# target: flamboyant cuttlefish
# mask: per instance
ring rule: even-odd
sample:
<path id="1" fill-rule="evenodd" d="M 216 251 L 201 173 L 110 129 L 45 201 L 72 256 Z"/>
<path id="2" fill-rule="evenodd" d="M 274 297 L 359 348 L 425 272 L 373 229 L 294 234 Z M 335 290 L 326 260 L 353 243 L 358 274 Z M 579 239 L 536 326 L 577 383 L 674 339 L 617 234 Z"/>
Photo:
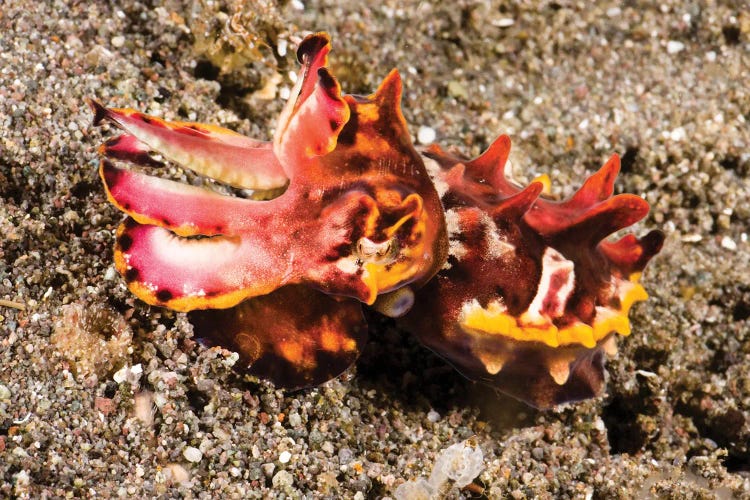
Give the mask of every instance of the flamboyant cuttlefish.
<path id="1" fill-rule="evenodd" d="M 506 180 L 503 172 L 510 140 L 501 136 L 483 156 L 469 162 L 433 146 L 420 154 L 414 148 L 400 109 L 401 79 L 394 69 L 372 96 L 342 95 L 339 83 L 326 67 L 331 42 L 325 33 L 305 37 L 297 52 L 302 68 L 271 142 L 256 141 L 219 127 L 195 123 L 169 122 L 128 109 L 109 109 L 91 100 L 96 124 L 107 119 L 125 132 L 101 146 L 100 175 L 111 203 L 128 215 L 117 231 L 114 263 L 132 292 L 147 303 L 189 313 L 197 336 L 240 353 L 240 369 L 290 389 L 318 384 L 338 375 L 356 359 L 368 333 L 360 304 L 399 318 L 427 345 L 472 379 L 487 381 L 500 390 L 539 407 L 592 396 L 602 390 L 603 354 L 611 345 L 613 333 L 629 334 L 628 308 L 647 294 L 637 282 L 641 270 L 662 245 L 662 234 L 654 231 L 641 240 L 629 235 L 613 243 L 602 239 L 642 218 L 648 211 L 648 203 L 633 195 L 610 196 L 619 165 L 615 156 L 570 199 L 559 203 L 540 197 L 543 186 L 539 181 L 522 190 Z M 229 186 L 281 194 L 267 201 L 250 200 L 160 178 L 117 166 L 117 160 L 148 168 L 161 164 L 152 152 Z"/>

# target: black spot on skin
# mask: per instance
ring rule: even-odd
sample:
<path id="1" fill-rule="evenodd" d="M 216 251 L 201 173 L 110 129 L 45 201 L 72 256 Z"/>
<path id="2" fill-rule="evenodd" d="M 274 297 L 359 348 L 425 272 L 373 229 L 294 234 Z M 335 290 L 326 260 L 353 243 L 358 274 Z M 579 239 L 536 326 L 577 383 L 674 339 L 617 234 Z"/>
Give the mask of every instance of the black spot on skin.
<path id="1" fill-rule="evenodd" d="M 214 229 L 215 231 L 215 233 L 220 234 L 222 233 L 224 228 L 220 225 L 216 225 Z"/>
<path id="2" fill-rule="evenodd" d="M 305 38 L 299 46 L 297 52 L 297 58 L 299 63 L 304 64 L 314 58 L 330 41 L 328 35 L 322 33 L 318 33 Z"/>
<path id="3" fill-rule="evenodd" d="M 97 101 L 93 99 L 88 99 L 88 103 L 90 107 L 94 113 L 94 120 L 93 122 L 94 126 L 98 126 L 104 119 L 109 118 L 109 113 L 107 109 L 103 105 Z"/>
<path id="4" fill-rule="evenodd" d="M 131 268 L 126 271 L 124 275 L 124 279 L 129 283 L 133 282 L 138 280 L 140 274 L 137 268 Z"/>
<path id="5" fill-rule="evenodd" d="M 106 141 L 105 144 L 106 147 L 113 147 L 117 145 L 122 140 L 123 136 L 117 136 Z"/>
<path id="6" fill-rule="evenodd" d="M 152 122 L 151 118 L 148 117 L 144 115 L 141 115 L 140 117 L 143 122 L 147 124 L 151 124 Z"/>
<path id="7" fill-rule="evenodd" d="M 350 146 L 354 144 L 359 127 L 359 122 L 357 113 L 352 110 L 349 121 L 345 124 L 338 136 L 337 143 Z"/>
<path id="8" fill-rule="evenodd" d="M 191 126 L 186 126 L 175 129 L 176 132 L 180 133 L 194 137 L 205 137 L 208 133 L 194 125 L 189 125 Z"/>
<path id="9" fill-rule="evenodd" d="M 170 227 L 172 226 L 172 224 L 170 220 L 166 218 L 162 218 L 161 221 L 165 226 Z"/>
<path id="10" fill-rule="evenodd" d="M 328 251 L 324 257 L 326 261 L 334 262 L 352 253 L 352 247 L 350 243 L 342 243 L 332 248 Z"/>
<path id="11" fill-rule="evenodd" d="M 329 125 L 332 131 L 334 131 L 339 127 L 339 123 L 335 120 L 330 120 L 329 123 Z"/>
<path id="12" fill-rule="evenodd" d="M 131 207 L 130 203 L 126 203 L 128 202 L 122 204 L 123 208 L 125 211 L 129 211 L 131 208 Z"/>
<path id="13" fill-rule="evenodd" d="M 123 225 L 125 229 L 131 229 L 139 225 L 133 218 L 129 217 L 121 224 Z"/>
<path id="14" fill-rule="evenodd" d="M 163 303 L 167 302 L 173 298 L 173 293 L 166 289 L 162 289 L 155 293 L 155 295 L 156 299 Z"/>
<path id="15" fill-rule="evenodd" d="M 133 238 L 126 234 L 122 234 L 118 240 L 118 244 L 120 249 L 125 252 L 129 250 L 133 243 Z"/>
<path id="16" fill-rule="evenodd" d="M 103 160 L 101 168 L 106 184 L 111 191 L 118 183 L 121 177 L 119 171 L 115 168 L 111 162 L 107 160 Z M 107 151 L 107 155 L 111 152 Z"/>
<path id="17" fill-rule="evenodd" d="M 320 84 L 329 94 L 337 89 L 337 82 L 334 76 L 330 73 L 328 69 L 324 67 L 319 68 L 317 72 Z"/>

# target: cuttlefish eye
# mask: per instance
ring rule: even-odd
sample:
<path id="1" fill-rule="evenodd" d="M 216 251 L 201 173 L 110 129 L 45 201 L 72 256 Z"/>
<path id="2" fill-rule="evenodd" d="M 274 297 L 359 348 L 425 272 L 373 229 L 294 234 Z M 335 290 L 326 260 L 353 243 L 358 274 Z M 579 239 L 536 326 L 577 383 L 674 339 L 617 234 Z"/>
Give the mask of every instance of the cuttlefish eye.
<path id="1" fill-rule="evenodd" d="M 357 243 L 356 250 L 359 258 L 364 261 L 380 263 L 387 263 L 394 260 L 397 250 L 397 243 L 392 239 L 377 243 L 366 237 L 361 237 Z"/>

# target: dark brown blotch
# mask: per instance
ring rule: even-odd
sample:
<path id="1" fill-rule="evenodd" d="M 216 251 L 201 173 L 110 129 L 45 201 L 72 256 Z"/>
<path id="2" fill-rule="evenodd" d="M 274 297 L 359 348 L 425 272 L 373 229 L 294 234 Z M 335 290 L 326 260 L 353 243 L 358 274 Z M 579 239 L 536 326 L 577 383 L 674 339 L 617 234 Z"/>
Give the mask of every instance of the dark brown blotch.
<path id="1" fill-rule="evenodd" d="M 130 249 L 133 243 L 133 240 L 131 236 L 127 234 L 123 234 L 118 238 L 117 243 L 121 251 L 126 252 Z"/>
<path id="2" fill-rule="evenodd" d="M 135 268 L 129 268 L 124 274 L 123 276 L 127 283 L 131 283 L 139 280 L 140 272 Z"/>
<path id="3" fill-rule="evenodd" d="M 315 57 L 330 41 L 330 39 L 328 35 L 324 33 L 316 33 L 316 34 L 306 37 L 300 44 L 297 51 L 297 58 L 299 63 L 304 64 Z"/>
<path id="4" fill-rule="evenodd" d="M 94 126 L 98 126 L 103 120 L 109 117 L 108 110 L 102 104 L 97 101 L 93 99 L 87 99 L 89 106 L 94 113 L 94 118 L 93 122 Z"/>

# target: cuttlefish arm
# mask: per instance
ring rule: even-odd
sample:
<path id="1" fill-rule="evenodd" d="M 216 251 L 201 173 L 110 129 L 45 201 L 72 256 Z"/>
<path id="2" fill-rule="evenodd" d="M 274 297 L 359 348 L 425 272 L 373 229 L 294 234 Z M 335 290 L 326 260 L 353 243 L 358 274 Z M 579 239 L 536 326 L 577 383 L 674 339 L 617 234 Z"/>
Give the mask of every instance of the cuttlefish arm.
<path id="1" fill-rule="evenodd" d="M 351 116 L 350 108 L 342 96 L 340 85 L 327 68 L 330 39 L 327 34 L 319 33 L 308 37 L 301 43 L 297 53 L 298 59 L 302 66 L 298 74 L 297 82 L 285 107 L 280 115 L 273 141 L 273 149 L 290 178 L 318 169 L 312 166 L 318 159 L 334 150 L 337 146 L 339 134 Z"/>
<path id="2" fill-rule="evenodd" d="M 162 227 L 140 224 L 128 218 L 117 230 L 115 250 L 115 265 L 132 292 L 147 303 L 181 311 L 197 309 L 230 307 L 249 297 L 265 294 L 294 279 L 294 275 L 285 272 L 289 267 L 290 256 L 277 242 L 223 235 L 198 239 L 181 237 Z"/>
<path id="3" fill-rule="evenodd" d="M 223 234 L 235 235 L 273 215 L 274 207 L 264 202 L 254 201 L 225 195 L 203 188 L 143 174 L 132 170 L 117 167 L 114 163 L 105 159 L 100 164 L 100 175 L 110 202 L 141 224 L 161 226 L 181 236 L 193 236 L 197 235 L 210 236 Z"/>
<path id="4" fill-rule="evenodd" d="M 101 151 L 104 155 L 123 158 L 142 164 L 145 151 L 153 151 L 197 173 L 239 188 L 262 190 L 274 189 L 286 186 L 288 179 L 273 151 L 271 143 L 248 138 L 228 129 L 211 125 L 188 122 L 171 122 L 130 109 L 107 108 L 94 100 L 88 100 L 94 114 L 95 126 L 107 120 L 127 133 L 115 142 L 106 142 Z"/>

